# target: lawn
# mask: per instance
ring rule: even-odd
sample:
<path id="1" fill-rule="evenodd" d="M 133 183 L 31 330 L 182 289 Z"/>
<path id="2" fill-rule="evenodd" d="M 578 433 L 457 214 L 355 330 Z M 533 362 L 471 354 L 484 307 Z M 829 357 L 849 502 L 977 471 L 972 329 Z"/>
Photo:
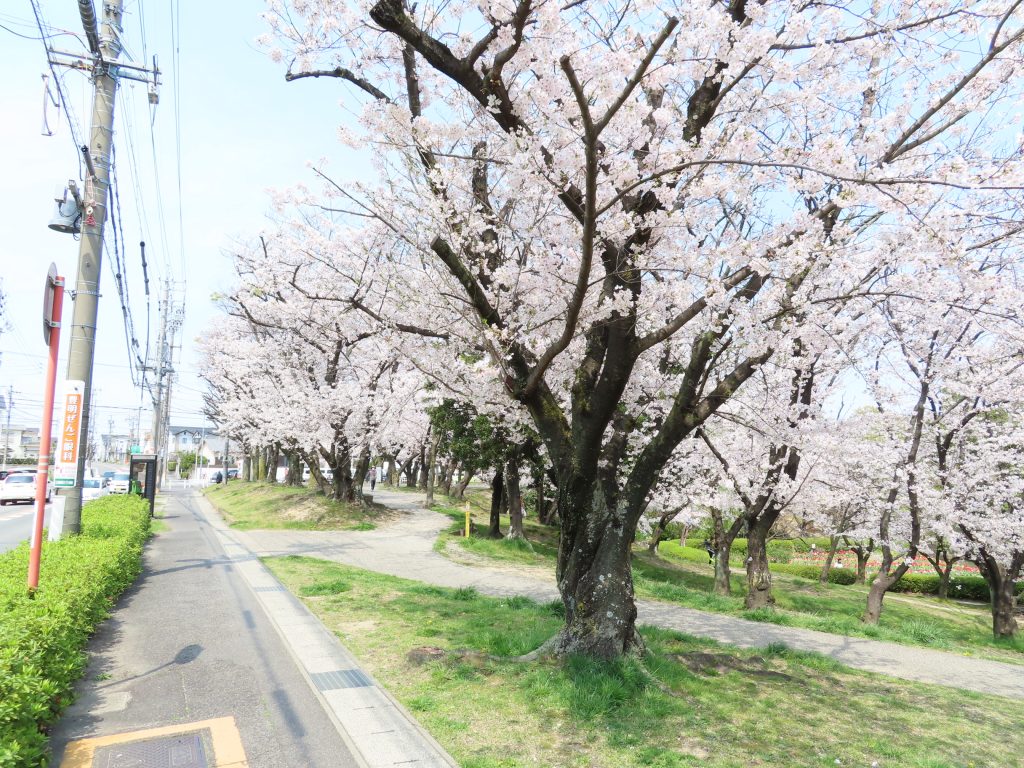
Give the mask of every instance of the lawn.
<path id="1" fill-rule="evenodd" d="M 702 552 L 682 552 L 675 542 L 662 546 L 663 556 L 652 557 L 643 544 L 635 547 L 633 564 L 636 595 L 641 598 L 655 599 L 703 610 L 730 614 L 754 620 L 833 633 L 924 646 L 1024 665 L 1024 635 L 1012 641 L 994 640 L 991 631 L 991 615 L 987 605 L 977 605 L 903 593 L 887 595 L 880 625 L 872 626 L 860 622 L 867 596 L 867 586 L 826 584 L 778 572 L 773 579 L 776 608 L 749 612 L 742 606 L 745 583 L 742 561 L 733 564 L 733 595 L 728 597 L 712 594 L 713 572 Z M 558 542 L 558 531 L 528 518 L 524 524 L 528 543 L 484 539 L 488 511 L 486 490 L 469 496 L 477 537 L 468 540 L 456 535 L 441 535 L 436 550 L 458 559 L 458 548 L 453 555 L 450 547 L 455 546 L 472 556 L 477 564 L 482 560 L 540 569 L 553 574 Z M 460 532 L 465 509 L 449 503 L 434 508 L 456 520 L 451 533 Z M 502 530 L 507 531 L 508 521 L 503 517 Z"/>
<path id="2" fill-rule="evenodd" d="M 243 530 L 260 529 L 346 530 L 372 530 L 377 524 L 391 515 L 387 509 L 378 505 L 365 506 L 334 501 L 323 496 L 317 489 L 309 487 L 294 487 L 272 484 L 237 481 L 226 484 L 207 486 L 203 493 L 219 510 L 230 526 Z"/>
<path id="3" fill-rule="evenodd" d="M 1024 746 L 1024 702 L 917 684 L 850 670 L 825 657 L 790 651 L 781 646 L 754 653 L 663 630 L 643 628 L 650 655 L 604 667 L 582 659 L 522 663 L 502 658 L 532 651 L 560 627 L 560 605 L 541 606 L 523 598 L 501 599 L 478 596 L 472 589 L 448 590 L 308 558 L 288 557 L 265 561 L 278 577 L 313 610 L 386 688 L 391 691 L 465 768 L 516 768 L 523 765 L 575 768 L 795 766 L 891 766 L 927 768 L 1018 765 Z"/>

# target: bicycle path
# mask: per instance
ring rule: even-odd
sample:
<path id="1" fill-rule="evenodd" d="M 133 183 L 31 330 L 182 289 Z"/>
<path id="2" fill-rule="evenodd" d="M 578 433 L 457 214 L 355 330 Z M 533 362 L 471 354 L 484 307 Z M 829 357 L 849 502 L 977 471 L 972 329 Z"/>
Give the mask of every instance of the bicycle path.
<path id="1" fill-rule="evenodd" d="M 404 513 L 396 522 L 371 531 L 324 531 L 272 530 L 232 531 L 248 549 L 260 557 L 295 555 L 319 558 L 437 586 L 453 588 L 473 587 L 482 594 L 498 597 L 523 596 L 543 603 L 559 598 L 553 575 L 545 580 L 498 569 L 477 567 L 453 562 L 432 549 L 438 535 L 452 524 L 447 516 L 422 508 L 422 495 L 377 489 L 373 500 Z M 637 600 L 638 623 L 666 628 L 746 648 L 759 648 L 781 642 L 790 648 L 821 653 L 850 667 L 912 681 L 1024 699 L 1024 666 L 970 657 L 930 649 L 763 623 L 649 600 Z"/>

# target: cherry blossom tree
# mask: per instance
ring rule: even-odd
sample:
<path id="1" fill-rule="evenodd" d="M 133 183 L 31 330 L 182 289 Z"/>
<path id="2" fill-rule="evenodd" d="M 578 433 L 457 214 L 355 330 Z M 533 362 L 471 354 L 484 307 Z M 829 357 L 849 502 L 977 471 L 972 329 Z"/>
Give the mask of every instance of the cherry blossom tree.
<path id="1" fill-rule="evenodd" d="M 419 368 L 473 381 L 485 401 L 515 403 L 532 421 L 557 476 L 561 536 L 557 575 L 567 620 L 551 649 L 610 658 L 639 647 L 629 556 L 637 523 L 674 452 L 777 354 L 812 361 L 834 332 L 838 304 L 874 295 L 883 273 L 892 277 L 886 287 L 935 304 L 928 274 L 972 269 L 964 250 L 1020 233 L 1019 212 L 999 203 L 1020 180 L 1019 142 L 1005 132 L 1018 121 L 1024 27 L 1018 2 L 995 2 L 969 8 L 958 2 L 877 4 L 860 12 L 806 3 L 536 3 L 526 0 L 485 3 L 271 2 L 267 14 L 275 58 L 291 58 L 287 78 L 326 77 L 341 79 L 362 104 L 358 130 L 344 134 L 351 147 L 371 152 L 379 182 L 325 186 L 321 205 L 348 212 L 363 224 L 352 245 L 378 255 L 373 279 L 357 301 L 393 332 L 417 337 L 401 348 Z M 894 287 L 909 258 L 928 264 L 912 283 Z"/>

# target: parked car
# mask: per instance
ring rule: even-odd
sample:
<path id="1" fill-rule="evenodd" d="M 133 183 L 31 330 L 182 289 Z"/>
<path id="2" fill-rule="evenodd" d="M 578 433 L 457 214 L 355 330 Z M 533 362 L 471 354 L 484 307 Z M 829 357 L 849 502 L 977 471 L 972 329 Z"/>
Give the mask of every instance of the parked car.
<path id="1" fill-rule="evenodd" d="M 31 503 L 35 500 L 36 486 L 36 470 L 21 470 L 9 472 L 0 485 L 0 506 L 21 501 Z M 48 478 L 46 489 L 46 502 L 51 501 L 53 486 L 52 480 Z"/>
<path id="2" fill-rule="evenodd" d="M 128 493 L 130 489 L 131 479 L 130 473 L 126 472 L 114 472 L 110 478 L 106 482 L 106 487 L 109 493 L 114 494 L 124 494 Z"/>
<path id="3" fill-rule="evenodd" d="M 103 481 L 99 478 L 88 477 L 84 479 L 82 490 L 82 503 L 96 499 L 109 494 L 110 492 L 109 488 L 105 487 Z"/>
<path id="4" fill-rule="evenodd" d="M 101 479 L 104 484 L 112 478 L 116 473 L 114 470 L 109 470 L 102 473 Z"/>
<path id="5" fill-rule="evenodd" d="M 236 468 L 232 469 L 227 469 L 227 476 L 229 480 L 236 480 L 240 477 L 239 473 L 239 469 Z"/>

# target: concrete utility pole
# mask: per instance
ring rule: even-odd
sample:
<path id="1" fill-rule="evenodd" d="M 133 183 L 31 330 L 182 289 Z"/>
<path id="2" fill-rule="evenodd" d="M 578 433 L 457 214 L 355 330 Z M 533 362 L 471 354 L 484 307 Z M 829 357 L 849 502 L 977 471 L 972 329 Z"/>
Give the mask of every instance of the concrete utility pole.
<path id="1" fill-rule="evenodd" d="M 163 422 L 164 386 L 166 367 L 166 358 L 165 353 L 170 302 L 169 292 L 170 288 L 169 282 L 164 280 L 163 296 L 159 303 L 160 325 L 156 354 L 155 370 L 157 379 L 157 391 L 154 401 L 154 410 L 151 434 L 153 443 L 153 453 L 157 454 L 158 458 L 157 477 L 160 477 L 159 455 L 162 442 L 160 434 Z"/>
<path id="2" fill-rule="evenodd" d="M 8 391 L 8 395 L 6 403 L 6 426 L 4 439 L 3 470 L 6 471 L 8 463 L 9 443 L 11 418 L 11 414 L 13 407 L 13 388 L 9 386 Z"/>
<path id="3" fill-rule="evenodd" d="M 104 228 L 108 212 L 107 207 L 115 96 L 118 82 L 117 61 L 121 51 L 121 21 L 123 0 L 104 0 L 103 18 L 93 65 L 94 100 L 89 147 L 83 147 L 88 171 L 85 187 L 79 258 L 75 287 L 67 379 L 84 381 L 82 420 L 75 487 L 67 490 L 62 534 L 78 534 L 81 529 L 82 488 L 87 460 L 93 366 L 95 347 Z M 92 47 L 95 23 L 89 16 L 93 6 L 89 3 L 79 3 L 84 25 Z"/>

